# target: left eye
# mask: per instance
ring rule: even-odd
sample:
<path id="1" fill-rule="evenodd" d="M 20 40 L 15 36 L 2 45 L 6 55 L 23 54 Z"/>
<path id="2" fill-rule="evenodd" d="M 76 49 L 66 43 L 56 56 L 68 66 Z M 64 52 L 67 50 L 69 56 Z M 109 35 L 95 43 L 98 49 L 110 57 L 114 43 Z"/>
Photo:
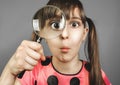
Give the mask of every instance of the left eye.
<path id="1" fill-rule="evenodd" d="M 72 22 L 71 25 L 73 27 L 78 27 L 79 25 L 79 23 L 77 22 Z"/>
<path id="2" fill-rule="evenodd" d="M 59 27 L 60 27 L 58 22 L 53 22 L 51 25 L 52 28 L 55 29 L 59 29 Z"/>

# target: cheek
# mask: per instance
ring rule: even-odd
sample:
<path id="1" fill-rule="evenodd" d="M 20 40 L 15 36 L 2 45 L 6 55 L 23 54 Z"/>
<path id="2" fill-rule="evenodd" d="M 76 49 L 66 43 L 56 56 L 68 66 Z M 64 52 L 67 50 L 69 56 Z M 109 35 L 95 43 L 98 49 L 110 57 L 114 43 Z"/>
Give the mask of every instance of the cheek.
<path id="1" fill-rule="evenodd" d="M 59 44 L 58 40 L 55 40 L 54 39 L 47 41 L 49 43 L 47 43 L 50 50 L 52 54 L 57 52 L 59 47 L 59 46 L 58 42 Z"/>
<path id="2" fill-rule="evenodd" d="M 73 43 L 77 45 L 82 43 L 83 39 L 83 32 L 78 31 L 74 33 L 72 33 L 71 40 Z"/>
<path id="3" fill-rule="evenodd" d="M 72 36 L 71 37 L 71 43 L 70 43 L 72 47 L 72 54 L 76 55 L 76 53 L 77 55 L 79 51 L 82 43 L 83 41 L 83 36 L 81 32 L 79 32 L 77 33 Z"/>

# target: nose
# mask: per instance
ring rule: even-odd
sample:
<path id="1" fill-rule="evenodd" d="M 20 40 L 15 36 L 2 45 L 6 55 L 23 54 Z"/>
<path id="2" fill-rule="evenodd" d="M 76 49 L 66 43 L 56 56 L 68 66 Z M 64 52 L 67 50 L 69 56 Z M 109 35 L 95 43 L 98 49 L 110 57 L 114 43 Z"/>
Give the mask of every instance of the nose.
<path id="1" fill-rule="evenodd" d="M 69 37 L 69 31 L 67 26 L 67 24 L 61 34 L 61 38 L 64 39 L 68 39 Z"/>

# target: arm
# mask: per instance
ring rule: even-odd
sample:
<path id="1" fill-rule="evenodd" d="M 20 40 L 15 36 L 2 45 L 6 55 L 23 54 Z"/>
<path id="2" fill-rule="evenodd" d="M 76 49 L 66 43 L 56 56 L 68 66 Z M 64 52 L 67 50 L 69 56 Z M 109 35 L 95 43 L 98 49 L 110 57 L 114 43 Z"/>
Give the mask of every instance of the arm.
<path id="1" fill-rule="evenodd" d="M 20 81 L 17 79 L 16 80 L 14 85 L 21 85 Z"/>
<path id="2" fill-rule="evenodd" d="M 18 79 L 16 79 L 16 77 L 14 75 L 9 74 L 9 71 L 5 71 L 5 69 L 4 69 L 4 72 L 2 74 L 4 74 L 4 75 L 2 75 L 1 79 L 0 79 L 0 85 L 21 85 L 21 83 L 18 81 Z M 5 72 L 5 73 L 4 73 Z"/>
<path id="3" fill-rule="evenodd" d="M 7 69 L 7 66 L 6 66 L 3 71 L 1 75 L 0 81 L 0 85 L 14 85 L 15 80 L 15 76 L 14 75 L 10 73 L 9 69 Z"/>

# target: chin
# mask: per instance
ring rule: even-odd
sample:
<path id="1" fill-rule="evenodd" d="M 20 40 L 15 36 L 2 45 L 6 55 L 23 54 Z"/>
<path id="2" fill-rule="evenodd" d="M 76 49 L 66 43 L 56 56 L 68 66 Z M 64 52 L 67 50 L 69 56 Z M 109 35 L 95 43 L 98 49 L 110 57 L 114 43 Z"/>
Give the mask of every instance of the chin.
<path id="1" fill-rule="evenodd" d="M 63 56 L 59 58 L 60 61 L 64 63 L 70 62 L 72 59 L 73 58 Z"/>

